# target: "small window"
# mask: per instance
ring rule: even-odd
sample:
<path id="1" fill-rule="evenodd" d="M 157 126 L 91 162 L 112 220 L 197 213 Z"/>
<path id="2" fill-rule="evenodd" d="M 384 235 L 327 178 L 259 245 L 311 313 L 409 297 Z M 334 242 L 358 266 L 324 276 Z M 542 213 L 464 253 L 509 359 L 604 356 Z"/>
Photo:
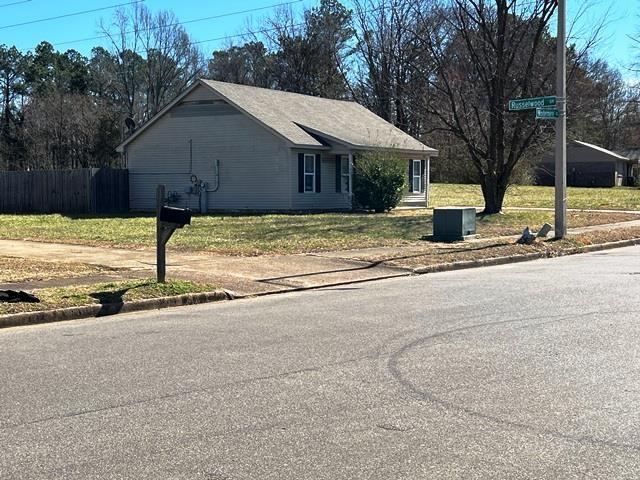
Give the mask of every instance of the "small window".
<path id="1" fill-rule="evenodd" d="M 309 154 L 304 154 L 304 192 L 315 192 L 315 155 Z"/>
<path id="2" fill-rule="evenodd" d="M 349 158 L 346 154 L 341 157 L 341 192 L 347 193 L 350 192 L 350 183 L 349 162 Z"/>
<path id="3" fill-rule="evenodd" d="M 414 192 L 422 192 L 422 173 L 421 160 L 413 160 L 413 167 L 412 190 Z"/>

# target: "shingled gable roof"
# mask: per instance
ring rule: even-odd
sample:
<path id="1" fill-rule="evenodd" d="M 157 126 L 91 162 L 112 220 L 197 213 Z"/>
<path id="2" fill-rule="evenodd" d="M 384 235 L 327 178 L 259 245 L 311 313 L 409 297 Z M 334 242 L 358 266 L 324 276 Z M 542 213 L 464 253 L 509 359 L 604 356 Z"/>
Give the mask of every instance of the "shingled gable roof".
<path id="1" fill-rule="evenodd" d="M 614 159 L 625 160 L 629 161 L 628 157 L 623 156 L 618 153 L 611 151 L 599 146 L 585 142 L 576 140 L 573 140 L 570 142 L 577 146 L 591 149 L 607 155 Z"/>
<path id="2" fill-rule="evenodd" d="M 293 147 L 308 148 L 327 148 L 317 137 L 325 138 L 331 143 L 338 143 L 354 149 L 388 149 L 411 153 L 419 153 L 435 156 L 438 151 L 423 144 L 355 102 L 335 100 L 287 92 L 204 79 L 200 79 L 156 116 L 160 117 L 197 85 L 204 85 L 228 102 L 252 118 L 290 143 Z M 154 123 L 153 119 L 118 146 L 118 151 Z"/>

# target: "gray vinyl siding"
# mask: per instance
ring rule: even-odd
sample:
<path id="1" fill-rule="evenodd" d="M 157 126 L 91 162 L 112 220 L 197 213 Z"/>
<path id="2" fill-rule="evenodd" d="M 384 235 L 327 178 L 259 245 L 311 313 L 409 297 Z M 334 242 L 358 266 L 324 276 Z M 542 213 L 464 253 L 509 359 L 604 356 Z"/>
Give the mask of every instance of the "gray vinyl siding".
<path id="1" fill-rule="evenodd" d="M 183 100 L 191 101 L 208 100 L 216 97 L 217 95 L 213 94 L 213 92 L 207 88 L 203 86 L 199 86 Z"/>
<path id="2" fill-rule="evenodd" d="M 155 189 L 157 184 L 165 184 L 168 192 L 176 192 L 181 198 L 173 205 L 197 209 L 199 205 L 198 196 L 186 194 L 191 184 L 190 179 L 193 174 L 209 184 L 209 190 L 216 187 L 215 160 L 219 160 L 219 186 L 216 192 L 208 192 L 208 210 L 282 210 L 290 208 L 290 148 L 278 137 L 242 113 L 198 116 L 180 115 L 172 116 L 171 110 L 126 147 L 126 153 L 130 179 L 130 205 L 132 210 L 153 210 L 155 206 Z M 214 94 L 201 87 L 185 97 L 184 101 L 209 99 L 214 98 Z M 193 142 L 192 165 L 190 169 L 189 139 Z"/>
<path id="3" fill-rule="evenodd" d="M 291 173 L 290 179 L 291 205 L 292 210 L 351 210 L 351 205 L 349 193 L 336 193 L 336 170 L 335 153 L 321 152 L 321 193 L 310 192 L 304 193 L 298 193 L 298 153 L 317 154 L 317 151 L 309 150 L 297 150 L 293 149 L 290 157 Z"/>

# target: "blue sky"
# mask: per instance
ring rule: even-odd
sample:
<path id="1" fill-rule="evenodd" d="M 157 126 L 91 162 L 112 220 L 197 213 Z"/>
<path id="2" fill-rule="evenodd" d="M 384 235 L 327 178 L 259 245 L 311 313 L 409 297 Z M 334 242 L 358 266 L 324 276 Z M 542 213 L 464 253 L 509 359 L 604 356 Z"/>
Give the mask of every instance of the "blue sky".
<path id="1" fill-rule="evenodd" d="M 55 44 L 99 35 L 98 21 L 102 18 L 109 21 L 114 9 L 89 13 L 60 19 L 8 28 L 3 27 L 19 23 L 81 11 L 106 7 L 125 2 L 128 0 L 0 0 L 0 44 L 14 45 L 23 50 L 31 49 L 42 40 L 47 40 L 62 50 L 73 48 L 87 55 L 93 45 L 106 44 L 106 40 L 95 40 L 59 45 Z M 635 55 L 640 56 L 640 51 L 636 52 L 631 39 L 640 29 L 640 0 L 594 0 L 588 14 L 582 20 L 583 24 L 587 24 L 609 12 L 609 19 L 603 40 L 597 53 L 615 66 L 624 70 Z M 145 0 L 146 5 L 153 10 L 170 9 L 177 15 L 180 21 L 187 21 L 199 18 L 270 6 L 291 0 L 239 0 L 231 1 L 209 0 Z M 250 14 L 246 13 L 184 25 L 195 40 L 201 41 L 235 34 L 246 31 L 248 18 L 258 21 L 273 9 L 265 9 Z M 212 51 L 225 45 L 229 40 L 218 40 L 200 44 L 207 55 Z M 585 0 L 568 0 L 568 15 L 570 21 L 576 14 Z M 302 0 L 292 6 L 298 10 L 316 5 L 318 0 Z"/>

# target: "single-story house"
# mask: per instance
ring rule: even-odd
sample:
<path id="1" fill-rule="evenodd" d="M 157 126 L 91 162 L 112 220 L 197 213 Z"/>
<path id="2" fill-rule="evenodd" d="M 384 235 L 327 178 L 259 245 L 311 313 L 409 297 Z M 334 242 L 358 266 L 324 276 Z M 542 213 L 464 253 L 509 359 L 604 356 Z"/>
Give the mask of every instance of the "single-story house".
<path id="1" fill-rule="evenodd" d="M 428 196 L 429 159 L 437 155 L 437 151 L 423 144 L 355 102 L 334 100 L 223 82 L 200 79 L 195 82 L 154 117 L 128 137 L 117 149 L 124 155 L 130 181 L 130 206 L 132 210 L 151 210 L 155 208 L 155 189 L 158 184 L 166 184 L 168 201 L 173 205 L 208 211 L 243 211 L 348 210 L 352 208 L 352 182 L 354 158 L 361 152 L 371 150 L 387 150 L 407 159 L 408 194 Z"/>
<path id="2" fill-rule="evenodd" d="M 620 151 L 616 151 L 617 154 L 622 156 L 628 159 L 631 163 L 631 176 L 634 181 L 633 186 L 640 186 L 640 147 L 632 147 Z"/>
<path id="3" fill-rule="evenodd" d="M 567 185 L 578 187 L 609 187 L 629 185 L 633 185 L 633 167 L 639 163 L 617 153 L 589 143 L 575 140 L 567 142 Z M 555 152 L 550 152 L 544 156 L 542 162 L 536 167 L 536 184 L 541 185 L 554 185 L 555 159 Z"/>

